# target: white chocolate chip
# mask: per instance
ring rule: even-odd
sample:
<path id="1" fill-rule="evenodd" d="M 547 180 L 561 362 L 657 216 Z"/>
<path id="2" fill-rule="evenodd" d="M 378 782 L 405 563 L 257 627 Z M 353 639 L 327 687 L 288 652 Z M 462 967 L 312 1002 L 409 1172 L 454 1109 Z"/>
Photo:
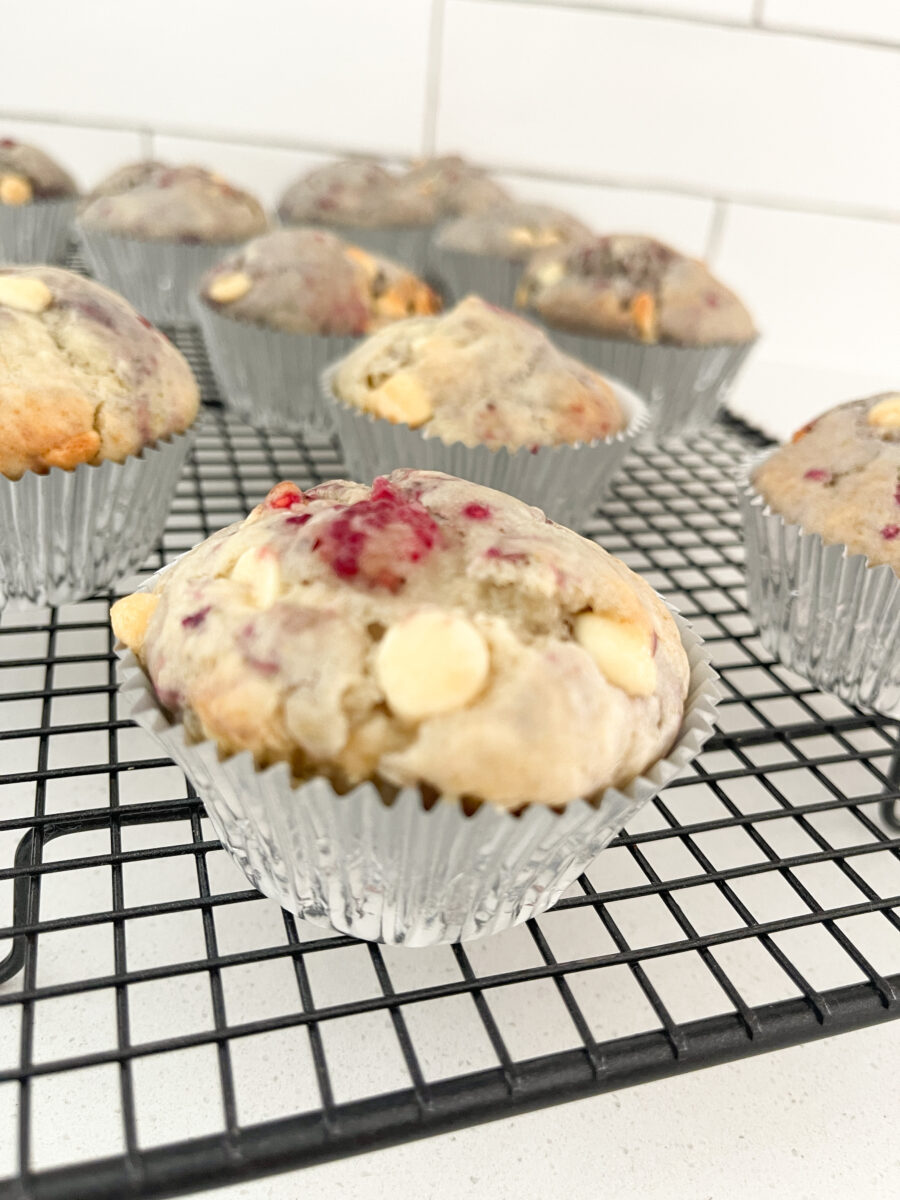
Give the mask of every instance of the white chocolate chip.
<path id="1" fill-rule="evenodd" d="M 40 313 L 49 307 L 53 300 L 53 296 L 48 286 L 41 279 L 18 276 L 0 276 L 0 305 L 31 313 Z"/>
<path id="2" fill-rule="evenodd" d="M 401 717 L 410 720 L 418 720 L 464 707 L 481 691 L 489 673 L 490 661 L 488 646 L 479 631 L 465 617 L 449 612 L 432 610 L 416 613 L 391 626 L 378 647 L 375 662 L 376 678 L 391 709 Z"/>
<path id="3" fill-rule="evenodd" d="M 263 609 L 271 607 L 279 598 L 281 590 L 281 575 L 276 554 L 269 548 L 264 546 L 247 549 L 238 559 L 231 572 L 231 578 L 246 586 L 252 604 Z"/>
<path id="4" fill-rule="evenodd" d="M 559 282 L 564 276 L 565 272 L 564 264 L 560 259 L 556 258 L 549 261 L 535 268 L 532 273 L 534 277 L 542 286 L 547 287 L 552 286 Z"/>
<path id="5" fill-rule="evenodd" d="M 416 378 L 407 372 L 399 372 L 370 394 L 369 407 L 375 414 L 394 423 L 404 423 L 413 428 L 420 426 L 432 416 L 433 410 L 428 392 Z"/>
<path id="6" fill-rule="evenodd" d="M 209 299 L 217 303 L 226 304 L 231 303 L 243 297 L 253 287 L 253 281 L 250 276 L 243 272 L 238 271 L 224 274 L 215 278 L 209 285 L 206 293 Z"/>
<path id="7" fill-rule="evenodd" d="M 872 407 L 867 414 L 867 420 L 869 424 L 877 427 L 900 428 L 900 393 L 896 393 L 886 397 Z"/>
<path id="8" fill-rule="evenodd" d="M 126 645 L 137 655 L 141 651 L 149 622 L 159 602 L 159 596 L 151 593 L 135 593 L 116 602 L 110 610 L 110 618 L 113 630 L 117 638 Z"/>
<path id="9" fill-rule="evenodd" d="M 609 682 L 634 697 L 649 696 L 654 692 L 657 680 L 657 669 L 653 654 L 652 633 L 638 623 L 618 620 L 592 612 L 578 614 L 574 622 L 574 638 L 588 653 Z"/>
<path id="10" fill-rule="evenodd" d="M 14 206 L 24 205 L 32 200 L 33 192 L 30 182 L 23 176 L 15 174 L 7 174 L 0 177 L 0 201 L 3 205 Z"/>

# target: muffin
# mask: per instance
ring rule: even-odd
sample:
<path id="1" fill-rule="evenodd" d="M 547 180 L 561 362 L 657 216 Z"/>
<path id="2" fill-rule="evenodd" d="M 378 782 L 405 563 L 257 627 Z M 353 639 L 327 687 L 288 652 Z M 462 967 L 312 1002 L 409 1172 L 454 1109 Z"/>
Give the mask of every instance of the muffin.
<path id="1" fill-rule="evenodd" d="M 442 219 L 485 213 L 494 208 L 513 202 L 508 192 L 484 171 L 456 155 L 424 159 L 414 165 L 404 177 L 404 181 L 422 194 L 433 199 L 437 210 L 437 216 Z"/>
<path id="2" fill-rule="evenodd" d="M 331 428 L 330 411 L 323 403 L 319 381 L 323 368 L 353 347 L 358 338 L 400 317 L 438 312 L 441 303 L 434 292 L 406 268 L 348 244 L 325 230 L 311 228 L 277 230 L 254 240 L 215 266 L 201 281 L 197 312 L 220 388 L 229 408 L 249 423 L 265 429 L 287 431 Z"/>
<path id="3" fill-rule="evenodd" d="M 175 167 L 148 160 L 124 166 L 100 183 L 82 206 L 76 226 L 92 271 L 104 282 L 120 291 L 141 311 L 159 322 L 187 321 L 191 318 L 190 297 L 199 277 L 221 256 L 224 250 L 266 230 L 267 218 L 257 199 L 198 165 Z"/>
<path id="4" fill-rule="evenodd" d="M 398 175 L 370 160 L 352 159 L 331 163 L 313 170 L 296 180 L 285 192 L 278 206 L 278 216 L 285 225 L 324 226 L 373 253 L 396 259 L 420 273 L 425 271 L 430 230 L 438 215 L 434 198 L 409 185 Z"/>
<path id="5" fill-rule="evenodd" d="M 0 590 L 13 599 L 59 604 L 91 594 L 139 565 L 159 537 L 190 439 L 185 435 L 198 415 L 198 387 L 184 358 L 167 339 L 117 295 L 90 280 L 56 267 L 0 267 Z"/>
<path id="6" fill-rule="evenodd" d="M 456 940 L 509 926 L 549 907 L 635 809 L 673 772 L 686 748 L 685 730 L 708 719 L 709 676 L 693 643 L 649 586 L 600 548 L 508 496 L 443 474 L 404 469 L 365 485 L 338 480 L 302 493 L 294 483 L 281 482 L 244 522 L 218 532 L 111 611 L 115 632 L 132 653 L 124 672 L 136 719 L 158 736 L 194 782 L 223 841 L 256 885 L 291 911 L 359 937 L 411 944 Z"/>
<path id="7" fill-rule="evenodd" d="M 900 399 L 899 392 L 841 404 L 798 431 L 792 442 L 751 467 L 743 495 L 750 609 L 759 627 L 763 644 L 793 670 L 849 702 L 892 716 L 900 716 Z"/>
<path id="8" fill-rule="evenodd" d="M 40 149 L 10 138 L 2 138 L 0 142 L 0 260 L 8 263 L 55 262 L 64 257 L 68 232 L 77 202 L 77 187 L 74 180 L 63 168 Z"/>
<path id="9" fill-rule="evenodd" d="M 592 513 L 630 444 L 644 426 L 646 411 L 638 399 L 591 369 L 561 353 L 539 328 L 472 295 L 443 316 L 405 319 L 378 332 L 357 347 L 328 374 L 325 385 L 334 402 L 335 422 L 350 471 L 365 479 L 401 464 L 444 470 L 505 491 L 546 508 L 553 518 L 575 525 Z"/>
<path id="10" fill-rule="evenodd" d="M 510 203 L 448 221 L 435 237 L 432 249 L 432 259 L 435 269 L 452 296 L 458 299 L 471 291 L 498 305 L 512 308 L 523 265 L 537 250 L 563 244 L 589 235 L 590 231 L 577 219 L 558 209 L 546 205 L 525 203 Z"/>
<path id="11" fill-rule="evenodd" d="M 648 397 L 657 431 L 665 434 L 710 423 L 757 335 L 751 316 L 737 296 L 712 275 L 704 263 L 687 257 L 655 239 L 632 234 L 592 238 L 535 254 L 524 270 L 516 296 L 517 305 L 540 317 L 562 348 L 625 380 Z"/>

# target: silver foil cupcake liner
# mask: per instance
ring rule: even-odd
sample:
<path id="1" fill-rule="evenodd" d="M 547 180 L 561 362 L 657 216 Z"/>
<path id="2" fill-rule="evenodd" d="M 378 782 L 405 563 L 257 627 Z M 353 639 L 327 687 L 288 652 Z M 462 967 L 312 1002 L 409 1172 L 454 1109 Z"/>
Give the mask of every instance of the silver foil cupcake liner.
<path id="1" fill-rule="evenodd" d="M 431 225 L 382 227 L 371 227 L 339 224 L 329 225 L 325 223 L 322 227 L 348 243 L 359 246 L 373 254 L 392 259 L 410 268 L 420 276 L 424 275 L 428 262 L 429 246 L 432 229 Z M 282 219 L 282 223 L 287 226 L 293 224 Z M 313 226 L 314 222 L 304 222 L 301 224 Z"/>
<path id="2" fill-rule="evenodd" d="M 0 263 L 55 263 L 64 260 L 68 236 L 78 203 L 76 196 L 58 199 L 38 200 L 22 206 L 0 205 Z"/>
<path id="3" fill-rule="evenodd" d="M 753 458 L 739 481 L 746 542 L 746 565 L 749 611 L 758 627 L 763 645 L 785 665 L 821 689 L 835 694 L 848 703 L 892 717 L 900 717 L 900 580 L 888 564 L 870 566 L 865 554 L 850 554 L 844 545 L 827 545 L 818 533 L 807 532 L 772 510 L 752 484 L 752 473 L 766 455 Z"/>
<path id="4" fill-rule="evenodd" d="M 97 279 L 122 295 L 141 313 L 157 324 L 173 324 L 193 321 L 192 298 L 201 276 L 240 244 L 227 242 L 199 243 L 131 238 L 90 228 L 76 222 L 76 230 L 91 272 Z"/>
<path id="5" fill-rule="evenodd" d="M 516 290 L 525 264 L 493 255 L 481 255 L 442 246 L 437 238 L 432 241 L 429 254 L 429 272 L 435 276 L 444 291 L 448 293 L 453 302 L 457 302 L 470 294 L 476 294 L 488 302 L 507 309 L 513 309 Z"/>
<path id="6" fill-rule="evenodd" d="M 194 311 L 204 337 L 213 370 L 227 409 L 243 421 L 259 429 L 282 433 L 330 432 L 334 424 L 332 406 L 323 399 L 320 380 L 326 367 L 351 351 L 360 339 L 354 337 L 294 333 L 277 330 L 223 316 L 196 297 Z"/>
<path id="7" fill-rule="evenodd" d="M 194 439 L 193 429 L 144 448 L 139 455 L 130 456 L 122 463 L 107 461 L 95 466 L 83 464 L 69 472 L 54 467 L 45 476 L 30 471 L 15 481 L 0 475 L 0 594 L 6 593 L 9 603 L 18 607 L 31 603 L 56 605 L 78 601 L 136 570 L 160 538 L 183 464 Z"/>
<path id="8" fill-rule="evenodd" d="M 676 436 L 688 431 L 709 426 L 719 411 L 739 371 L 755 343 L 696 347 L 649 344 L 568 332 L 557 328 L 543 320 L 542 325 L 559 349 L 587 364 L 626 383 L 645 397 L 650 408 L 651 430 L 656 438 Z"/>
<path id="9" fill-rule="evenodd" d="M 350 406 L 336 397 L 332 386 L 336 365 L 325 371 L 322 381 L 323 394 L 329 396 L 345 462 L 351 477 L 365 482 L 401 466 L 445 472 L 510 494 L 541 509 L 557 523 L 578 527 L 593 515 L 629 449 L 648 426 L 649 414 L 639 396 L 613 381 L 609 381 L 628 416 L 626 429 L 608 438 L 585 443 L 507 450 L 445 442 L 404 424 L 395 424 Z"/>
<path id="10" fill-rule="evenodd" d="M 426 805 L 418 788 L 405 788 L 389 803 L 372 783 L 365 783 L 340 796 L 324 777 L 293 785 L 286 763 L 258 770 L 249 751 L 223 759 L 213 742 L 188 743 L 183 725 L 166 716 L 134 654 L 120 647 L 119 680 L 132 719 L 159 741 L 192 781 L 223 844 L 255 887 L 304 920 L 366 940 L 415 946 L 464 941 L 504 930 L 548 910 L 646 802 L 687 768 L 712 733 L 719 688 L 700 641 L 685 621 L 675 616 L 690 663 L 690 687 L 681 731 L 669 753 L 623 789 L 609 788 L 593 800 L 575 799 L 559 811 L 533 804 L 514 814 L 485 803 L 469 816 L 456 799 L 442 798 Z"/>

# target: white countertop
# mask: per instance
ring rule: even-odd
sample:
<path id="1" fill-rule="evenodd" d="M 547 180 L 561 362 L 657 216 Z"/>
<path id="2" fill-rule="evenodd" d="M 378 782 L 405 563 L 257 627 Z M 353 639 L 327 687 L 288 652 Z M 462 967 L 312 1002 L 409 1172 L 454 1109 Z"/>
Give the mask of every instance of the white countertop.
<path id="1" fill-rule="evenodd" d="M 762 1197 L 809 1200 L 897 1194 L 900 1159 L 895 1118 L 900 1106 L 900 1021 L 813 1043 L 377 1152 L 205 1193 L 206 1200 L 294 1200 L 307 1195 L 320 1200 L 439 1200 L 483 1196 L 498 1200 L 575 1195 L 648 1200 L 758 1200 Z"/>

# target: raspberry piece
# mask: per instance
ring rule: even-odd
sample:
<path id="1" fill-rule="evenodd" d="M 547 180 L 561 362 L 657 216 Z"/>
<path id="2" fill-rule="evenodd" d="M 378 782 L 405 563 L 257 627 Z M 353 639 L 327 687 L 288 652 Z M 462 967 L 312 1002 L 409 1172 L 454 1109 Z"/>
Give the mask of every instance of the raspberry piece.
<path id="1" fill-rule="evenodd" d="M 333 515 L 313 544 L 313 548 L 339 578 L 354 579 L 373 587 L 382 587 L 395 592 L 403 585 L 408 574 L 406 565 L 422 561 L 441 541 L 440 529 L 430 514 L 417 500 L 405 497 L 382 476 L 374 481 L 370 498 L 353 504 Z"/>
<path id="2" fill-rule="evenodd" d="M 491 511 L 487 506 L 474 502 L 466 505 L 462 510 L 462 515 L 472 520 L 480 521 L 489 519 L 491 515 Z"/>
<path id="3" fill-rule="evenodd" d="M 286 518 L 285 523 L 286 525 L 299 526 L 305 525 L 312 517 L 312 513 L 307 512 L 302 514 L 290 516 Z"/>
<path id="4" fill-rule="evenodd" d="M 303 502 L 303 494 L 295 484 L 285 481 L 276 485 L 268 494 L 267 501 L 269 507 L 276 509 L 284 509 Z"/>
<path id="5" fill-rule="evenodd" d="M 890 524 L 883 527 L 880 532 L 883 539 L 888 540 L 895 540 L 900 534 L 900 526 L 894 524 Z"/>
<path id="6" fill-rule="evenodd" d="M 811 469 L 805 472 L 804 478 L 815 481 L 824 482 L 830 480 L 831 476 L 830 472 L 824 469 L 817 469 Z"/>
<path id="7" fill-rule="evenodd" d="M 181 623 L 184 628 L 189 629 L 193 629 L 198 627 L 203 624 L 212 606 L 208 605 L 203 608 L 183 618 Z"/>

